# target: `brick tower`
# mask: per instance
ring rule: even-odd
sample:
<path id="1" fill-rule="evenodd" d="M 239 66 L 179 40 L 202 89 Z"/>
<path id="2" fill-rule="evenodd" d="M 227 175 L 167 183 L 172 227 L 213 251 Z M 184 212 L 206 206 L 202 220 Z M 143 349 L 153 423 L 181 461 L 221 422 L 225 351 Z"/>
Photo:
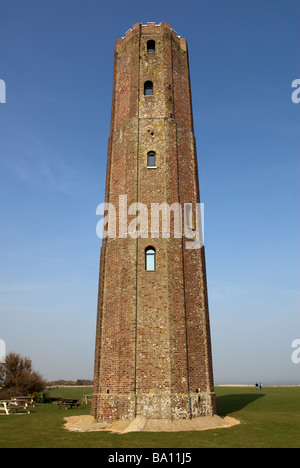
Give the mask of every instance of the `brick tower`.
<path id="1" fill-rule="evenodd" d="M 111 125 L 109 142 L 105 201 L 115 207 L 115 216 L 109 215 L 109 220 L 117 220 L 116 236 L 105 235 L 101 251 L 92 414 L 99 421 L 111 421 L 119 419 L 134 419 L 138 414 L 153 419 L 184 419 L 215 414 L 215 408 L 204 248 L 187 248 L 187 236 L 178 234 L 175 229 L 165 229 L 163 210 L 159 211 L 158 224 L 150 231 L 150 216 L 148 228 L 142 221 L 132 229 L 132 221 L 141 212 L 132 210 L 132 206 L 143 206 L 152 214 L 151 204 L 162 204 L 182 207 L 187 234 L 195 235 L 196 206 L 200 201 L 196 150 L 193 125 L 187 44 L 167 23 L 141 25 L 137 23 L 116 43 Z M 170 224 L 175 227 L 175 210 L 169 209 Z M 129 208 L 127 216 L 123 216 L 125 202 Z M 187 215 L 188 207 L 192 207 L 191 213 Z"/>

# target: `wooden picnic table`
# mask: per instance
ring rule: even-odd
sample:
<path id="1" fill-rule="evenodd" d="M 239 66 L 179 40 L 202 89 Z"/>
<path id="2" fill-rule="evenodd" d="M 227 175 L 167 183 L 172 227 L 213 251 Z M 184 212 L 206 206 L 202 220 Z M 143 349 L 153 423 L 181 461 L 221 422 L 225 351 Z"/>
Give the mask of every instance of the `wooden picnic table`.
<path id="1" fill-rule="evenodd" d="M 92 395 L 83 395 L 82 402 L 83 405 L 85 402 L 86 406 L 89 400 L 90 402 L 92 399 Z"/>
<path id="2" fill-rule="evenodd" d="M 16 397 L 11 397 L 10 401 L 11 401 L 12 404 L 16 404 L 16 405 L 21 402 L 27 402 L 28 406 L 36 407 L 35 406 L 35 402 L 33 397 L 31 396 L 18 396 Z"/>
<path id="3" fill-rule="evenodd" d="M 11 413 L 13 409 L 16 413 L 20 409 L 27 412 L 27 414 L 30 414 L 30 406 L 26 400 L 21 400 L 21 399 L 17 401 L 15 400 L 0 400 L 0 411 L 5 411 L 6 415 L 12 414 Z"/>
<path id="4" fill-rule="evenodd" d="M 61 409 L 63 407 L 67 410 L 69 406 L 69 410 L 70 409 L 76 406 L 78 408 L 80 405 L 80 403 L 78 399 L 61 399 L 59 403 L 59 409 Z"/>

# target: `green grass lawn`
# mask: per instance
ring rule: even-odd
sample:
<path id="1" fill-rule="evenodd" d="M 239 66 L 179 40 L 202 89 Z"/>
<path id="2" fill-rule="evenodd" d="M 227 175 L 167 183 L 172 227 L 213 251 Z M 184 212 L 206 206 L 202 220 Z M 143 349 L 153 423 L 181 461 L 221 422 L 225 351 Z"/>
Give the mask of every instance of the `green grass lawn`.
<path id="1" fill-rule="evenodd" d="M 67 416 L 89 414 L 90 404 L 66 411 L 53 404 L 40 404 L 33 408 L 30 415 L 24 414 L 7 416 L 0 412 L 0 448 L 175 448 L 217 448 L 221 447 L 244 448 L 300 448 L 300 387 L 291 388 L 277 387 L 267 387 L 260 391 L 256 391 L 254 387 L 216 387 L 218 414 L 222 416 L 230 416 L 240 420 L 240 425 L 225 429 L 215 429 L 199 432 L 161 433 L 131 433 L 122 435 L 112 434 L 108 432 L 82 433 L 67 432 L 63 427 L 63 418 Z M 69 398 L 81 398 L 83 394 L 91 394 L 91 388 L 62 388 L 49 391 L 49 396 L 57 396 Z"/>

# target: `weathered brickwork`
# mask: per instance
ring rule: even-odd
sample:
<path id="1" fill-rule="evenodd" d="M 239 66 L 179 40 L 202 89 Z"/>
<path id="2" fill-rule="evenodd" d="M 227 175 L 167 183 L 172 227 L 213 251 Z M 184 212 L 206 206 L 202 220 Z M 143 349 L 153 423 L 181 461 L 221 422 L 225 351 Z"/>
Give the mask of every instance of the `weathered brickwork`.
<path id="1" fill-rule="evenodd" d="M 104 239 L 101 252 L 95 362 L 94 391 L 92 405 L 92 413 L 98 421 L 111 421 L 117 419 L 131 419 L 140 414 L 150 418 L 181 419 L 215 414 L 215 407 L 204 248 L 191 250 L 185 248 L 186 238 L 164 237 L 161 224 L 156 238 L 141 234 L 136 240 L 128 236 Z M 118 220 L 119 195 L 127 195 L 128 207 L 134 202 L 143 202 L 151 213 L 151 203 L 181 203 L 199 203 L 198 169 L 193 124 L 187 45 L 185 40 L 177 36 L 167 23 L 134 24 L 124 37 L 116 42 L 111 127 L 108 149 L 106 192 L 106 202 L 113 203 L 116 208 Z M 152 245 L 156 250 L 156 271 L 145 271 L 145 249 Z M 156 152 L 156 168 L 147 168 L 147 154 L 150 150 Z M 144 95 L 145 81 L 153 81 L 153 95 Z M 148 40 L 155 40 L 155 52 L 147 52 Z"/>

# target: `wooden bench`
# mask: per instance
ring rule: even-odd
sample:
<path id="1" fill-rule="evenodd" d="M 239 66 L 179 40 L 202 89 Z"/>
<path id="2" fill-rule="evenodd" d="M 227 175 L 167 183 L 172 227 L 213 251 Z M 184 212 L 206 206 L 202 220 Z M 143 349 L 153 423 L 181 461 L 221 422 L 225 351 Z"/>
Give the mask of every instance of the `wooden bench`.
<path id="1" fill-rule="evenodd" d="M 27 412 L 27 414 L 30 414 L 30 407 L 27 402 L 28 401 L 23 400 L 19 400 L 18 402 L 10 400 L 1 400 L 0 403 L 0 411 L 5 411 L 6 415 L 8 415 L 12 413 L 12 411 L 18 412 L 20 409 Z"/>
<path id="2" fill-rule="evenodd" d="M 81 405 L 80 404 L 79 400 L 71 399 L 61 399 L 59 403 L 59 409 L 61 409 L 63 407 L 67 410 L 69 406 L 69 410 L 70 409 L 74 407 L 78 407 L 77 408 Z"/>

